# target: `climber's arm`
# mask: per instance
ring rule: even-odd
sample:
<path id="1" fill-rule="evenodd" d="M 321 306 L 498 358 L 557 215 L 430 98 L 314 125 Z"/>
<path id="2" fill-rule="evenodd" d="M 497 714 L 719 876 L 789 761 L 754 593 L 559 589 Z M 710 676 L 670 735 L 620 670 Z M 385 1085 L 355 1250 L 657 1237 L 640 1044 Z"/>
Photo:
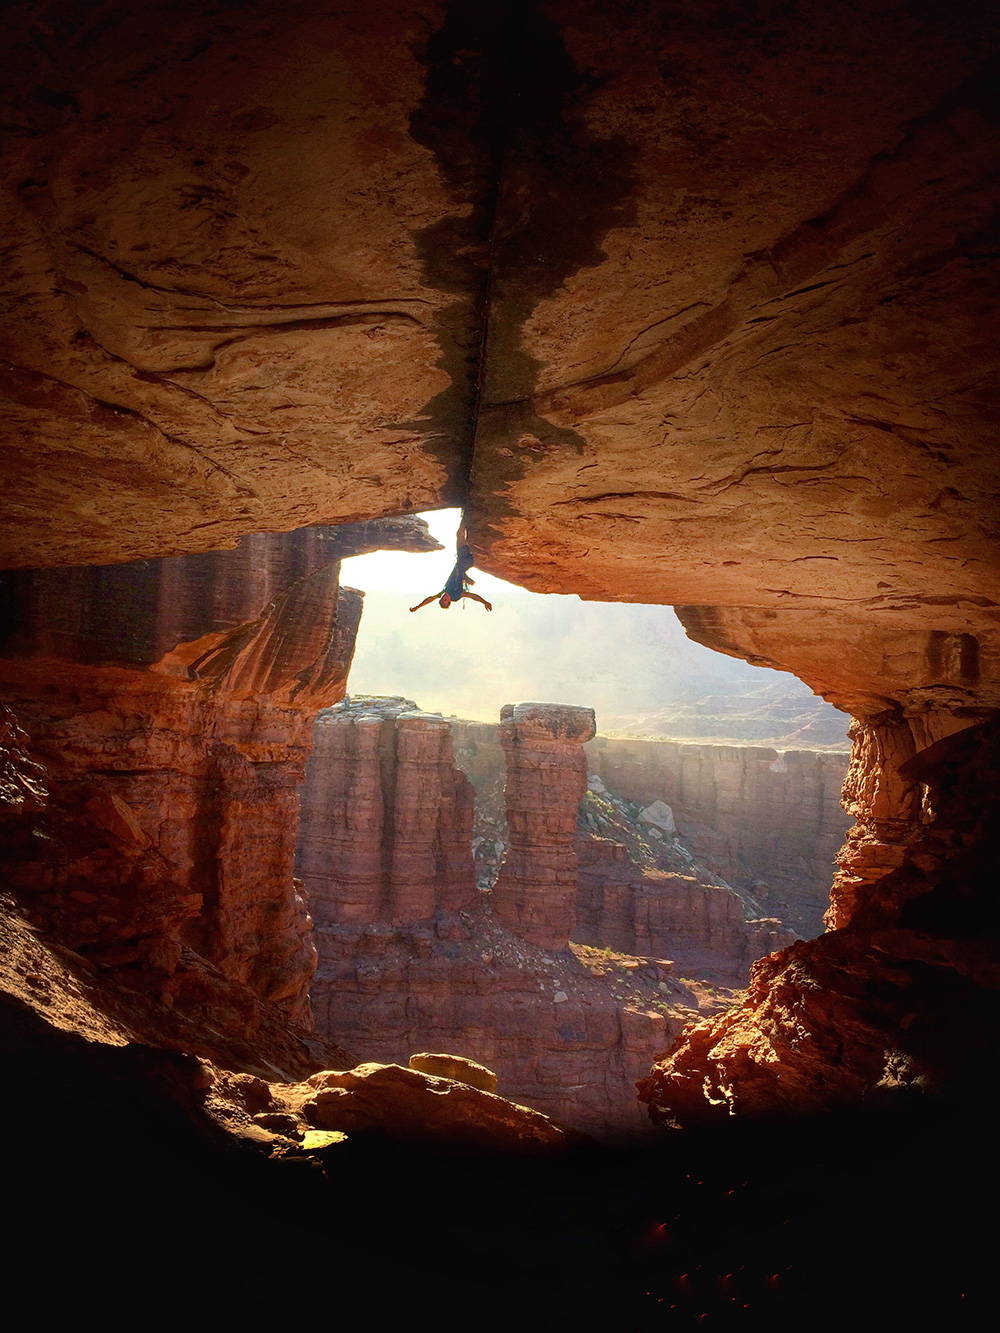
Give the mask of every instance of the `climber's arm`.
<path id="1" fill-rule="evenodd" d="M 464 597 L 481 603 L 487 611 L 492 611 L 492 604 L 478 594 L 466 591 Z"/>
<path id="2" fill-rule="evenodd" d="M 417 611 L 432 602 L 438 599 L 441 595 L 440 593 L 436 593 L 430 595 L 414 607 L 408 608 L 412 612 Z"/>

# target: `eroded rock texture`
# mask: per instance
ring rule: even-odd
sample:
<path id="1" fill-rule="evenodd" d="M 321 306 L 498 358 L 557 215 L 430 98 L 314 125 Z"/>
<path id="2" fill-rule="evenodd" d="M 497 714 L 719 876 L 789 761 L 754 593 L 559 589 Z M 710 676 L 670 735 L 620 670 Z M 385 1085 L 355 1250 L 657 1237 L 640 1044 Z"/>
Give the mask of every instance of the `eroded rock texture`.
<path id="1" fill-rule="evenodd" d="M 442 1147 L 450 1151 L 527 1152 L 549 1152 L 562 1150 L 575 1138 L 541 1113 L 461 1081 L 394 1064 L 367 1063 L 346 1071 L 326 1071 L 312 1076 L 304 1086 L 280 1089 L 278 1105 L 288 1105 L 309 1125 L 336 1130 L 378 1132 L 397 1139 Z"/>
<path id="2" fill-rule="evenodd" d="M 850 820 L 839 801 L 846 771 L 845 755 L 811 751 L 778 752 L 765 747 L 688 744 L 598 737 L 587 746 L 588 767 L 620 795 L 647 804 L 658 799 L 668 803 L 685 844 L 705 863 L 735 887 L 751 893 L 764 910 L 802 936 L 822 931 L 834 862 Z"/>
<path id="3" fill-rule="evenodd" d="M 802 935 L 821 931 L 836 854 L 850 820 L 838 801 L 846 769 L 846 755 L 817 752 L 777 752 L 769 749 L 597 737 L 584 745 L 590 792 L 576 819 L 577 884 L 572 935 L 575 942 L 674 961 L 683 974 L 729 985 L 745 985 L 751 962 Z M 481 884 L 493 884 L 496 853 L 505 854 L 509 833 L 503 808 L 504 756 L 497 726 L 462 721 L 452 723 L 457 760 L 477 788 L 476 827 L 481 835 L 475 856 Z"/>
<path id="4" fill-rule="evenodd" d="M 470 906 L 476 897 L 471 846 L 473 793 L 470 784 L 454 765 L 450 724 L 438 715 L 421 712 L 410 700 L 353 701 L 318 718 L 303 811 L 299 866 L 304 886 L 321 926 L 328 923 L 360 928 L 378 922 L 432 928 L 439 913 Z"/>
<path id="5" fill-rule="evenodd" d="M 796 936 L 777 918 L 748 917 L 747 904 L 728 885 L 708 882 L 694 870 L 686 874 L 637 866 L 630 858 L 626 847 L 612 839 L 583 834 L 578 839 L 579 871 L 575 907 L 574 941 L 631 955 L 670 959 L 677 974 L 732 987 L 745 986 L 751 965 L 764 956 L 788 945 Z"/>
<path id="6" fill-rule="evenodd" d="M 418 711 L 412 701 L 354 698 L 320 715 L 304 791 L 299 864 L 314 923 L 320 961 L 312 991 L 317 1028 L 348 1044 L 359 1039 L 370 1057 L 400 1065 L 415 1051 L 449 1050 L 479 1061 L 498 1074 L 500 1092 L 594 1135 L 618 1137 L 642 1133 L 643 1119 L 635 1099 L 634 1081 L 663 1042 L 696 1010 L 719 1003 L 678 981 L 672 962 L 630 957 L 613 965 L 593 950 L 569 949 L 577 898 L 576 810 L 585 781 L 582 744 L 594 727 L 591 710 L 534 704 L 504 709 L 515 771 L 509 796 L 511 817 L 520 831 L 513 888 L 525 904 L 537 892 L 540 905 L 515 920 L 476 887 L 471 844 L 473 787 L 454 762 L 451 722 Z"/>
<path id="7" fill-rule="evenodd" d="M 246 6 L 97 8 L 80 0 L 8 5 L 3 343 L 5 565 L 83 565 L 217 547 L 250 532 L 403 512 L 464 499 L 479 565 L 540 590 L 679 605 L 691 636 L 722 651 L 792 671 L 868 726 L 947 731 L 978 727 L 1000 703 L 994 299 L 995 213 L 994 15 L 980 3 L 873 7 L 859 0 L 616 6 L 584 0 L 474 7 L 422 0 L 380 5 L 292 0 L 273 13 Z M 862 885 L 837 890 L 845 904 L 892 896 L 901 881 L 878 871 L 870 826 Z M 254 647 L 233 643 L 204 662 L 222 677 L 255 679 Z M 895 748 L 864 745 L 887 770 L 873 782 L 893 786 Z M 189 734 L 187 718 L 165 722 L 160 739 Z M 111 689 L 91 697 L 95 713 L 113 714 Z M 851 949 L 837 931 L 810 950 Z"/>
<path id="8" fill-rule="evenodd" d="M 497 918 L 515 933 L 542 948 L 565 949 L 574 934 L 578 860 L 575 841 L 578 806 L 586 790 L 586 760 L 582 746 L 595 735 L 594 710 L 562 705 L 528 703 L 504 706 L 499 732 L 506 763 L 505 798 L 510 841 L 492 896 Z"/>
<path id="9" fill-rule="evenodd" d="M 654 1118 L 691 1120 L 729 1114 L 771 1114 L 870 1101 L 904 1090 L 964 1097 L 995 1084 L 996 1074 L 977 1062 L 983 1036 L 1000 1020 L 997 910 L 993 886 L 1000 853 L 995 809 L 1000 743 L 996 721 L 953 732 L 914 753 L 914 733 L 909 723 L 887 720 L 879 727 L 861 727 L 855 742 L 863 760 L 872 745 L 895 755 L 876 782 L 860 763 L 849 786 L 859 822 L 846 845 L 831 908 L 832 931 L 817 940 L 802 941 L 754 966 L 747 1000 L 720 1019 L 691 1028 L 641 1086 Z"/>
<path id="10" fill-rule="evenodd" d="M 308 989 L 316 963 L 310 920 L 292 874 L 301 780 L 315 712 L 343 695 L 362 596 L 338 585 L 339 556 L 387 543 L 426 549 L 432 543 L 422 522 L 407 520 L 368 525 L 363 531 L 316 530 L 251 540 L 235 551 L 96 569 L 26 571 L 6 576 L 8 628 L 0 675 L 52 793 L 42 838 L 15 855 L 9 877 L 28 910 L 72 948 L 126 973 L 163 998 L 187 1007 L 210 1001 L 212 968 L 304 1021 L 309 1018 Z M 187 957 L 186 949 L 211 966 L 207 971 Z"/>
<path id="11" fill-rule="evenodd" d="M 241 534 L 426 509 L 453 493 L 461 442 L 467 439 L 472 371 L 465 368 L 466 346 L 478 344 L 474 311 L 481 271 L 471 250 L 481 222 L 467 219 L 482 156 L 474 142 L 450 179 L 431 148 L 438 108 L 420 113 L 428 93 L 428 39 L 444 18 L 438 3 L 327 8 L 313 0 L 297 0 L 271 13 L 226 5 L 203 11 L 161 0 L 100 17 L 85 3 L 36 4 L 12 5 L 4 75 L 12 137 L 4 209 L 11 296 L 3 342 L 8 516 L 18 520 L 3 549 L 4 564 L 93 563 L 231 546 Z M 57 532 L 46 520 L 54 509 L 63 516 Z"/>
<path id="12" fill-rule="evenodd" d="M 611 25 L 598 5 L 571 2 L 550 9 L 566 47 L 566 82 L 548 94 L 544 115 L 522 123 L 503 160 L 510 214 L 501 202 L 486 386 L 476 446 L 477 550 L 489 567 L 536 588 L 691 606 L 751 608 L 776 645 L 766 659 L 807 670 L 797 625 L 808 633 L 815 660 L 853 676 L 852 691 L 882 695 L 897 675 L 916 686 L 911 662 L 885 663 L 887 636 L 919 625 L 925 634 L 982 636 L 982 597 L 996 603 L 994 450 L 988 430 L 993 334 L 985 303 L 995 160 L 987 56 L 996 42 L 976 4 L 945 11 L 882 9 L 849 3 L 691 8 L 638 5 Z M 600 181 L 568 220 L 560 195 L 578 190 L 587 169 Z M 555 126 L 572 136 L 574 154 L 551 154 Z"/>

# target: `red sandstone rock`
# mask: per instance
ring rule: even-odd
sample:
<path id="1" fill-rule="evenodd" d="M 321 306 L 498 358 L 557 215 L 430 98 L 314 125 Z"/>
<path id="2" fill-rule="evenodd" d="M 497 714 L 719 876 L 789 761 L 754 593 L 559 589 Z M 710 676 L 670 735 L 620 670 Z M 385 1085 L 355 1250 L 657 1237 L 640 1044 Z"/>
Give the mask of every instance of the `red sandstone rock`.
<path id="1" fill-rule="evenodd" d="M 571 952 L 549 953 L 503 929 L 485 904 L 461 915 L 464 938 L 442 938 L 421 927 L 318 928 L 320 962 L 312 992 L 317 1029 L 345 1046 L 360 1039 L 368 1056 L 379 1061 L 405 1063 L 416 1046 L 450 1049 L 497 1072 L 499 1092 L 584 1132 L 610 1140 L 641 1137 L 649 1127 L 635 1097 L 634 1082 L 698 1009 L 698 996 L 672 976 L 669 966 L 639 959 L 620 988 L 588 959 L 582 961 Z"/>
<path id="2" fill-rule="evenodd" d="M 99 570 L 31 571 L 14 576 L 7 650 L 25 654 L 0 659 L 0 677 L 31 737 L 32 752 L 44 762 L 52 792 L 47 842 L 14 862 L 8 874 L 27 905 L 71 946 L 129 974 L 173 1003 L 199 1005 L 214 982 L 183 963 L 183 948 L 192 948 L 225 976 L 307 1021 L 309 986 L 316 960 L 310 919 L 292 876 L 301 778 L 315 710 L 343 695 L 361 599 L 351 589 L 338 596 L 339 557 L 352 550 L 351 535 L 328 530 L 253 540 L 237 551 Z M 424 525 L 410 521 L 369 526 L 352 534 L 361 550 L 382 542 L 427 546 Z M 178 643 L 174 634 L 197 632 L 197 639 Z M 257 615 L 234 624 L 256 602 Z"/>
<path id="3" fill-rule="evenodd" d="M 66 8 L 14 6 L 5 63 L 6 121 L 26 128 L 8 168 L 6 231 L 18 256 L 6 273 L 14 301 L 1 346 L 7 423 L 44 441 L 65 464 L 39 467 L 38 453 L 17 448 L 7 457 L 9 488 L 42 500 L 33 521 L 19 501 L 3 564 L 94 563 L 232 545 L 241 534 L 431 508 L 458 477 L 472 382 L 463 355 L 477 340 L 473 307 L 482 275 L 455 255 L 477 240 L 463 187 L 456 196 L 412 120 L 425 93 L 429 13 L 422 3 L 384 13 L 379 5 L 332 13 L 314 0 L 292 0 L 279 14 L 203 13 L 160 0 L 118 13 L 98 31 L 83 0 Z M 464 299 L 440 288 L 420 232 L 452 220 L 447 247 Z M 58 63 L 73 74 L 56 75 L 29 36 L 38 21 L 45 25 Z M 77 516 L 57 535 L 49 520 L 53 505 Z M 469 378 L 457 393 L 449 391 L 452 366 Z"/>
<path id="4" fill-rule="evenodd" d="M 630 1137 L 644 1132 L 643 1118 L 634 1097 L 634 1080 L 700 1001 L 671 975 L 670 966 L 638 959 L 623 985 L 568 950 L 565 925 L 555 954 L 530 942 L 498 921 L 485 895 L 474 893 L 472 873 L 470 787 L 454 765 L 450 723 L 424 718 L 410 701 L 356 699 L 320 715 L 305 787 L 299 862 L 315 919 L 320 961 L 312 992 L 317 1027 L 347 1043 L 359 1042 L 374 1059 L 401 1063 L 421 1047 L 455 1051 L 497 1071 L 500 1091 L 581 1130 L 604 1137 Z M 520 802 L 523 864 L 532 875 L 531 847 L 559 870 L 560 912 L 572 914 L 576 898 L 575 814 L 583 779 L 582 742 L 593 726 L 589 710 L 526 705 L 517 724 L 525 749 L 516 799 Z M 462 850 L 459 878 L 449 871 L 447 858 L 434 867 L 425 857 L 429 845 Z M 401 866 L 423 871 L 404 880 L 406 896 L 396 894 L 391 870 Z M 447 793 L 462 793 L 458 822 Z"/>
<path id="5" fill-rule="evenodd" d="M 614 21 L 586 0 L 533 8 L 502 44 L 420 5 L 320 7 L 296 0 L 271 19 L 247 8 L 225 15 L 156 3 L 95 17 L 85 3 L 24 4 L 11 7 L 8 236 L 10 308 L 2 345 L 9 564 L 108 561 L 213 545 L 262 527 L 414 509 L 453 496 L 472 465 L 471 539 L 481 565 L 541 590 L 679 604 L 690 634 L 720 650 L 792 671 L 872 726 L 972 726 L 1000 705 L 993 332 L 987 305 L 996 140 L 989 95 L 993 18 L 980 4 L 880 8 L 851 1 L 760 5 L 734 23 L 731 7 L 631 6 Z M 834 910 L 852 932 L 867 906 L 891 904 L 917 853 L 900 830 L 872 830 L 854 837 Z M 911 979 L 912 1003 L 932 1012 L 976 953 L 979 921 L 948 937 L 940 991 Z M 93 892 L 104 862 L 83 845 L 80 891 Z M 130 837 L 127 814 L 111 801 L 100 816 L 119 840 Z M 818 996 L 805 975 L 785 988 L 789 1010 Z M 862 966 L 866 941 L 848 939 L 842 967 Z M 867 744 L 858 764 L 892 764 L 889 752 Z M 117 897 L 103 926 L 140 908 Z M 898 1016 L 889 1005 L 877 1043 L 884 1050 Z M 865 766 L 855 788 L 895 780 Z M 938 857 L 941 884 L 967 895 Z M 835 1049 L 837 1010 L 824 1016 Z"/>
<path id="6" fill-rule="evenodd" d="M 432 1144 L 458 1150 L 515 1151 L 557 1151 L 569 1145 L 567 1132 L 543 1114 L 467 1084 L 398 1065 L 367 1063 L 345 1072 L 322 1072 L 312 1076 L 305 1085 L 280 1088 L 281 1099 L 317 1128 L 382 1133 L 394 1138 Z"/>
<path id="7" fill-rule="evenodd" d="M 801 935 L 819 933 L 829 901 L 831 873 L 851 819 L 839 802 L 847 765 L 843 754 L 811 751 L 780 752 L 760 746 L 733 746 L 598 736 L 584 746 L 589 773 L 605 780 L 616 796 L 645 805 L 658 800 L 669 804 L 683 842 L 700 862 Z M 452 724 L 458 762 L 480 792 L 479 804 L 492 814 L 503 786 L 504 758 L 496 726 L 460 720 Z M 490 828 L 493 837 L 507 837 L 504 829 Z"/>
<path id="8" fill-rule="evenodd" d="M 47 799 L 43 769 L 30 759 L 28 752 L 28 738 L 11 710 L 5 705 L 0 704 L 0 826 L 7 832 L 10 826 L 25 822 L 30 816 L 44 808 Z"/>
<path id="9" fill-rule="evenodd" d="M 748 891 L 764 909 L 801 935 L 818 934 L 828 902 L 833 863 L 851 820 L 839 802 L 847 764 L 842 754 L 807 751 L 782 752 L 759 746 L 729 746 L 597 737 L 587 745 L 588 769 L 603 778 L 618 796 L 645 803 L 659 798 L 671 806 L 681 837 L 697 858 L 737 888 Z"/>
<path id="10" fill-rule="evenodd" d="M 816 940 L 802 941 L 754 966 L 747 998 L 726 1014 L 689 1028 L 641 1086 L 654 1119 L 692 1121 L 720 1115 L 786 1113 L 875 1100 L 903 1090 L 970 1096 L 977 1083 L 982 1036 L 1000 1014 L 1000 981 L 992 882 L 1000 856 L 994 798 L 1000 770 L 1000 737 L 994 722 L 951 733 L 897 766 L 883 768 L 878 783 L 858 768 L 850 785 L 861 821 L 845 852 L 845 870 L 833 909 L 835 928 Z M 886 719 L 876 737 L 867 732 L 857 739 L 862 757 L 875 745 L 898 758 L 912 751 L 914 721 Z M 927 790 L 922 802 L 913 799 L 919 783 Z M 918 719 L 922 734 L 932 719 Z"/>
<path id="11" fill-rule="evenodd" d="M 97 1046 L 156 1048 L 160 1052 L 182 1051 L 229 1070 L 242 1071 L 265 1079 L 290 1081 L 304 1078 L 321 1068 L 349 1068 L 356 1059 L 329 1040 L 290 1021 L 287 1011 L 265 1001 L 188 950 L 173 977 L 176 989 L 166 1002 L 129 986 L 130 974 L 95 965 L 56 942 L 7 903 L 0 917 L 0 1005 L 4 1039 L 16 1038 L 25 1014 L 32 1014 L 36 1029 L 57 1044 L 69 1034 Z"/>
<path id="12" fill-rule="evenodd" d="M 425 1053 L 418 1053 L 411 1056 L 408 1062 L 408 1066 L 421 1072 L 462 1082 L 490 1093 L 496 1093 L 497 1077 L 493 1071 L 467 1058 L 447 1054 Z"/>
<path id="13" fill-rule="evenodd" d="M 422 713 L 410 701 L 354 701 L 319 717 L 303 802 L 300 869 L 310 902 L 321 926 L 385 923 L 433 925 L 436 914 L 470 905 L 475 896 L 471 841 L 473 792 L 465 777 L 454 767 L 450 725 L 437 715 Z"/>
<path id="14" fill-rule="evenodd" d="M 673 960 L 677 976 L 703 979 L 725 986 L 745 986 L 751 964 L 764 955 L 787 946 L 794 937 L 777 918 L 747 919 L 744 903 L 728 886 L 703 882 L 695 876 L 637 867 L 630 859 L 626 848 L 612 840 L 591 835 L 578 835 L 580 867 L 574 939 L 583 944 L 608 947 L 625 954 Z"/>
<path id="15" fill-rule="evenodd" d="M 510 842 L 491 898 L 498 919 L 516 934 L 546 949 L 564 949 L 573 935 L 578 862 L 574 839 L 578 806 L 586 790 L 586 762 L 582 745 L 594 736 L 594 710 L 568 706 L 529 703 L 505 706 L 501 713 L 500 738 L 506 760 L 507 779 L 504 791 Z"/>

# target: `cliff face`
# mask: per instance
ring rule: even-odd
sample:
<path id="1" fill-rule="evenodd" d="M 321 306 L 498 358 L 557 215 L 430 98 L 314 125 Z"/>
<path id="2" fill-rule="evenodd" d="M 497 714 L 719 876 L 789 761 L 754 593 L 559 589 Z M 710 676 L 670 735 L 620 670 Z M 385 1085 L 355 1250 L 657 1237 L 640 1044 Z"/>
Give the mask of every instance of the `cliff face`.
<path id="1" fill-rule="evenodd" d="M 580 943 L 613 949 L 624 954 L 671 959 L 678 974 L 736 988 L 745 985 L 751 963 L 791 942 L 794 936 L 777 918 L 748 918 L 747 906 L 728 885 L 709 882 L 692 866 L 687 873 L 639 867 L 630 859 L 627 847 L 611 839 L 585 834 L 578 836 L 579 870 L 574 938 Z"/>
<path id="2" fill-rule="evenodd" d="M 900 775 L 893 756 L 987 724 L 1000 708 L 1000 650 L 993 304 L 996 139 L 992 100 L 993 14 L 977 1 L 875 8 L 858 0 L 694 6 L 624 5 L 613 24 L 592 0 L 478 9 L 414 0 L 389 7 L 293 0 L 270 15 L 251 7 L 184 9 L 163 0 L 98 12 L 83 0 L 9 5 L 4 121 L 10 128 L 3 265 L 9 301 L 2 339 L 4 565 L 105 564 L 231 544 L 248 532 L 395 513 L 461 498 L 479 566 L 539 590 L 679 605 L 689 634 L 718 650 L 795 673 L 886 740 L 857 739 L 871 784 L 891 791 Z M 854 838 L 858 883 L 839 889 L 852 920 L 810 948 L 817 958 L 850 946 L 856 906 L 900 893 L 898 812 Z M 956 965 L 938 974 L 941 1004 L 966 975 L 960 956 L 989 922 L 947 939 Z M 876 1041 L 888 1053 L 911 1006 L 902 995 Z M 929 810 L 945 841 L 962 824 Z M 181 693 L 163 708 L 167 749 Z"/>
<path id="3" fill-rule="evenodd" d="M 454 767 L 449 723 L 435 715 L 423 713 L 409 701 L 354 701 L 348 706 L 323 713 L 316 723 L 314 751 L 308 770 L 301 831 L 300 873 L 320 926 L 327 922 L 362 928 L 376 922 L 432 928 L 438 913 L 470 906 L 476 897 L 471 845 L 474 792 L 462 773 Z"/>
<path id="4" fill-rule="evenodd" d="M 762 748 L 629 740 L 599 736 L 584 744 L 591 794 L 577 821 L 578 887 L 572 936 L 577 942 L 649 956 L 670 957 L 697 975 L 743 985 L 752 961 L 790 942 L 794 935 L 821 932 L 837 854 L 851 819 L 838 801 L 846 770 L 846 756 L 814 752 L 778 752 Z M 482 837 L 477 853 L 481 882 L 488 882 L 497 851 L 504 855 L 510 834 L 500 814 L 504 776 L 504 752 L 497 727 L 461 720 L 452 724 L 458 761 L 478 789 L 477 818 Z M 668 835 L 641 816 L 654 802 L 667 804 Z"/>
<path id="5" fill-rule="evenodd" d="M 776 916 L 799 935 L 815 935 L 822 930 L 835 860 L 851 821 L 839 801 L 847 767 L 844 754 L 792 751 L 782 753 L 763 747 L 689 744 L 596 737 L 587 747 L 589 770 L 603 778 L 615 792 L 645 805 L 659 798 L 671 806 L 679 833 L 697 857 L 735 887 L 750 892 L 767 914 Z"/>
<path id="6" fill-rule="evenodd" d="M 300 1021 L 309 1018 L 308 989 L 316 963 L 310 920 L 292 874 L 301 780 L 315 712 L 343 695 L 360 609 L 361 595 L 338 586 L 340 555 L 381 544 L 431 545 L 422 523 L 374 524 L 368 533 L 329 530 L 256 539 L 237 551 L 97 569 L 23 571 L 5 579 L 10 612 L 0 678 L 45 772 L 50 795 L 43 840 L 18 851 L 7 873 L 24 905 L 64 942 L 172 1003 L 199 1004 L 199 987 L 212 989 L 206 974 L 184 962 L 186 949 Z"/>
<path id="7" fill-rule="evenodd" d="M 451 722 L 419 712 L 411 701 L 353 699 L 321 715 L 304 788 L 299 864 L 315 926 L 320 960 L 312 995 L 319 1030 L 348 1044 L 360 1041 L 373 1058 L 403 1063 L 417 1049 L 457 1050 L 498 1072 L 500 1092 L 601 1136 L 629 1136 L 644 1130 L 633 1083 L 657 1048 L 700 1004 L 699 996 L 675 977 L 672 963 L 636 958 L 614 961 L 593 950 L 570 945 L 577 905 L 576 813 L 585 779 L 582 743 L 593 731 L 591 711 L 536 704 L 505 708 L 501 731 L 511 763 L 507 796 L 512 845 L 493 894 L 477 891 L 471 846 L 473 787 L 454 762 Z"/>
<path id="8" fill-rule="evenodd" d="M 871 745 L 909 758 L 892 768 L 896 781 L 852 784 L 859 822 L 847 844 L 831 911 L 834 930 L 756 963 L 746 999 L 722 1018 L 693 1026 L 655 1067 L 641 1089 L 655 1119 L 699 1120 L 727 1114 L 770 1114 L 881 1100 L 903 1091 L 971 1098 L 974 1090 L 994 1087 L 995 1072 L 977 1066 L 982 1034 L 1000 1020 L 1000 975 L 993 936 L 996 918 L 991 883 L 1000 852 L 995 815 L 995 795 L 1000 753 L 996 723 L 987 723 L 949 735 L 915 755 L 910 727 L 861 728 L 855 742 L 863 757 Z M 855 779 L 867 768 L 858 764 Z"/>
<path id="9" fill-rule="evenodd" d="M 493 903 L 498 919 L 511 930 L 540 947 L 555 950 L 566 948 L 574 933 L 578 859 L 574 840 L 578 807 L 586 789 L 586 760 L 581 746 L 594 735 L 595 721 L 592 709 L 529 703 L 506 706 L 502 712 L 499 732 L 506 763 L 505 800 L 510 843 L 493 890 Z"/>

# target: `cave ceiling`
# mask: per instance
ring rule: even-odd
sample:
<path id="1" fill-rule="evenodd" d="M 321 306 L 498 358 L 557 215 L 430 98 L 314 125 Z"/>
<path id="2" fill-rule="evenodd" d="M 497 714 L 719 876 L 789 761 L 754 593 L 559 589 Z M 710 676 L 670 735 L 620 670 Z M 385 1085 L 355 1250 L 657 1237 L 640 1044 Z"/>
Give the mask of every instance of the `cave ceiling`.
<path id="1" fill-rule="evenodd" d="M 995 18 L 989 5 L 864 3 L 430 3 L 89 3 L 9 4 L 5 55 L 4 302 L 1 356 L 4 565 L 102 563 L 232 546 L 241 535 L 464 504 L 479 565 L 537 590 L 680 605 L 690 633 L 724 650 L 794 670 L 860 712 L 919 687 L 950 703 L 998 703 L 998 522 L 995 420 Z"/>

